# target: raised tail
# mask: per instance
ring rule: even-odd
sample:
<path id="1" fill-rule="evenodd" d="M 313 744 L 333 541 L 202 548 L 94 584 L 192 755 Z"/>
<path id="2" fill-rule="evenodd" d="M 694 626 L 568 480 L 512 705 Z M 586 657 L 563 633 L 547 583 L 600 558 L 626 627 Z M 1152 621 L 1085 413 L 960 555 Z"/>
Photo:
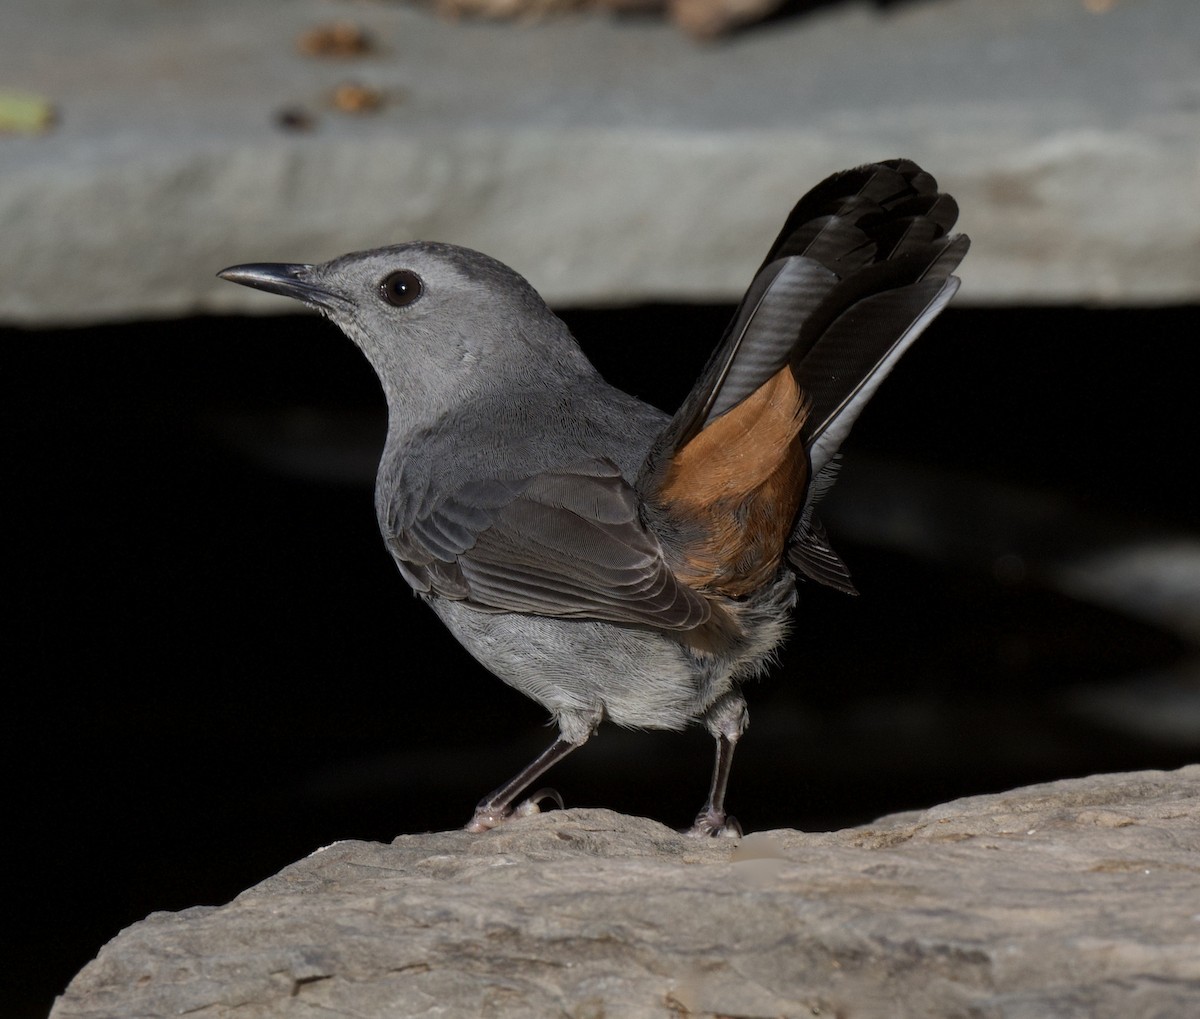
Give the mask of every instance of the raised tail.
<path id="1" fill-rule="evenodd" d="M 946 305 L 960 284 L 952 273 L 968 250 L 968 238 L 949 234 L 958 215 L 955 201 L 938 192 L 935 179 L 910 160 L 894 160 L 836 173 L 803 197 L 789 216 L 692 392 L 658 439 L 639 476 L 639 487 L 655 528 L 662 535 L 679 576 L 698 589 L 735 598 L 749 594 L 774 577 L 785 553 L 798 572 L 842 590 L 854 590 L 845 566 L 829 546 L 811 507 L 832 481 L 835 453 L 864 406 L 907 348 Z"/>

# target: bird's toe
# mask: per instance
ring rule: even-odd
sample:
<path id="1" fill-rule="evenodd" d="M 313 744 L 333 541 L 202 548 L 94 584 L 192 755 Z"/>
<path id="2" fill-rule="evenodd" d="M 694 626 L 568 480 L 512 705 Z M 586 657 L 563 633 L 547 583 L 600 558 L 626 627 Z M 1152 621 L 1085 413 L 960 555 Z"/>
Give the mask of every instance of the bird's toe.
<path id="1" fill-rule="evenodd" d="M 742 837 L 743 833 L 741 826 L 735 817 L 711 810 L 705 810 L 698 815 L 692 827 L 685 833 L 689 836 L 697 838 L 722 837 L 738 839 Z"/>

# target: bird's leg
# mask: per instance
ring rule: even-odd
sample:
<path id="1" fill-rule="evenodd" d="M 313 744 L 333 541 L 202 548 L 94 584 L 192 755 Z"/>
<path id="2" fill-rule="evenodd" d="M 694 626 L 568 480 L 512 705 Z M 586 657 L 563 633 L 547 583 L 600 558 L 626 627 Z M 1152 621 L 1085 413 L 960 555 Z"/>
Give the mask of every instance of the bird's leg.
<path id="1" fill-rule="evenodd" d="M 720 836 L 741 837 L 742 831 L 736 819 L 726 814 L 724 800 L 735 746 L 748 725 L 748 713 L 745 701 L 738 692 L 731 692 L 722 698 L 705 714 L 705 725 L 716 739 L 716 755 L 708 799 L 687 834 L 696 837 Z"/>
<path id="2" fill-rule="evenodd" d="M 716 738 L 716 757 L 708 799 L 687 834 L 696 837 L 721 836 L 740 837 L 742 832 L 739 824 L 735 818 L 726 814 L 724 807 L 724 800 L 736 739 L 720 733 Z"/>
<path id="3" fill-rule="evenodd" d="M 522 792 L 556 763 L 583 744 L 587 736 L 575 742 L 560 737 L 512 779 L 483 799 L 476 808 L 473 819 L 465 826 L 465 830 L 476 833 L 490 830 L 513 816 L 524 816 L 538 812 L 538 803 L 544 799 L 554 799 L 562 807 L 562 800 L 554 789 L 541 789 L 513 810 L 513 802 Z"/>

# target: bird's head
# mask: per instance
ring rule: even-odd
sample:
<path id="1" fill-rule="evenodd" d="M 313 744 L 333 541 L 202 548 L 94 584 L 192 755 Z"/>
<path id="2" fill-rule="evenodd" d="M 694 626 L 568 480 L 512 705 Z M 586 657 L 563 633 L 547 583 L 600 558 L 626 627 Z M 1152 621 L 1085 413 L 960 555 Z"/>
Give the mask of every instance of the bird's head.
<path id="1" fill-rule="evenodd" d="M 233 266 L 217 274 L 223 279 L 303 301 L 334 321 L 362 350 L 380 378 L 393 416 L 398 414 L 415 424 L 435 418 L 460 402 L 496 386 L 576 375 L 586 363 L 566 328 L 525 279 L 509 267 L 477 251 L 441 243 L 414 242 L 344 255 L 319 265 L 262 263 Z"/>

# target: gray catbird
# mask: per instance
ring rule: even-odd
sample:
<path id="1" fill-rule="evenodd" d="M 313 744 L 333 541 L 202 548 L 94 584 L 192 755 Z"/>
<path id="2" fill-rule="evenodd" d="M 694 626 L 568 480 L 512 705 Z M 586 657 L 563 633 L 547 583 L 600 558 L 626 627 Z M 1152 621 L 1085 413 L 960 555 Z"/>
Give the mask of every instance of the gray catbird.
<path id="1" fill-rule="evenodd" d="M 524 277 L 486 255 L 448 244 L 416 242 L 346 255 L 320 265 L 250 263 L 222 271 L 227 280 L 301 300 L 328 316 L 361 348 L 383 384 L 390 418 L 375 491 L 379 526 L 402 575 L 472 655 L 500 678 L 548 708 L 559 725 L 559 738 L 531 764 L 481 802 L 467 828 L 481 832 L 535 806 L 547 790 L 514 809 L 516 799 L 557 761 L 584 743 L 605 718 L 627 727 L 677 729 L 701 720 L 718 742 L 710 794 L 693 827 L 694 835 L 738 832 L 723 803 L 733 750 L 748 722 L 739 683 L 763 671 L 787 633 L 798 575 L 853 593 L 851 580 L 813 511 L 834 477 L 837 448 L 884 376 L 958 289 L 952 273 L 967 251 L 968 239 L 950 234 L 958 213 L 955 201 L 912 161 L 895 160 L 838 173 L 806 194 L 791 213 L 696 385 L 673 418 L 606 383 Z"/>

